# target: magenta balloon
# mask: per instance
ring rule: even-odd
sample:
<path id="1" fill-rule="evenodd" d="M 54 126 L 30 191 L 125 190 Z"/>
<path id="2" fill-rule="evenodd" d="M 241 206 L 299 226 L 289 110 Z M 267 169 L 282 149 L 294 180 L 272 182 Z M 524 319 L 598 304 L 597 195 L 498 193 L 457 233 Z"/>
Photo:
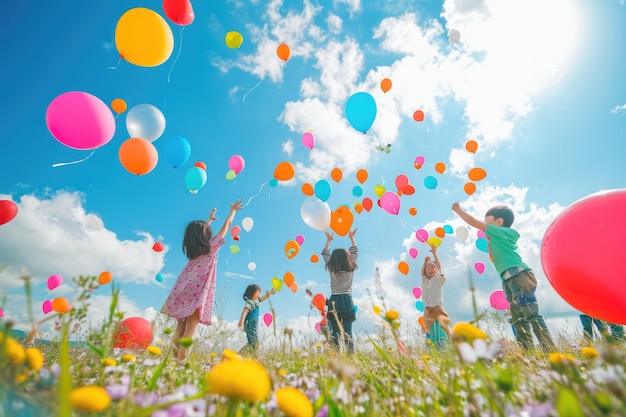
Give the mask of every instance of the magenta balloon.
<path id="1" fill-rule="evenodd" d="M 61 285 L 63 281 L 63 277 L 60 275 L 57 274 L 50 276 L 47 281 L 47 285 L 50 291 L 51 291 Z"/>
<path id="2" fill-rule="evenodd" d="M 316 322 L 315 325 L 315 329 L 318 334 L 322 333 L 321 332 L 321 324 L 320 322 Z"/>
<path id="3" fill-rule="evenodd" d="M 414 248 L 410 248 L 409 251 L 409 255 L 415 260 L 418 255 L 418 249 Z"/>
<path id="4" fill-rule="evenodd" d="M 296 235 L 295 241 L 300 245 L 302 245 L 303 244 L 305 239 L 304 240 L 304 236 L 300 235 L 298 235 L 297 237 Z"/>
<path id="5" fill-rule="evenodd" d="M 52 310 L 52 300 L 45 300 L 42 305 L 42 310 L 44 314 L 47 314 L 51 312 Z"/>
<path id="6" fill-rule="evenodd" d="M 507 301 L 503 290 L 496 290 L 491 293 L 490 298 L 490 304 L 494 309 L 499 310 L 507 310 L 510 306 L 509 302 Z"/>
<path id="7" fill-rule="evenodd" d="M 425 243 L 428 239 L 428 232 L 424 229 L 420 229 L 416 231 L 416 236 L 417 240 L 423 243 Z"/>
<path id="8" fill-rule="evenodd" d="M 481 274 L 484 272 L 485 268 L 485 267 L 484 263 L 480 262 L 476 262 L 474 266 L 475 270 L 479 273 L 477 274 Z"/>
<path id="9" fill-rule="evenodd" d="M 307 132 L 302 135 L 302 142 L 304 146 L 312 150 L 315 144 L 315 138 L 312 133 L 308 132 Z"/>
<path id="10" fill-rule="evenodd" d="M 389 191 L 384 193 L 381 197 L 380 202 L 380 206 L 386 211 L 391 214 L 396 215 L 400 212 L 400 199 L 398 195 L 394 192 Z"/>
<path id="11" fill-rule="evenodd" d="M 263 317 L 264 322 L 267 327 L 269 327 L 271 324 L 273 320 L 272 314 L 270 313 L 265 313 Z"/>
<path id="12" fill-rule="evenodd" d="M 115 131 L 115 119 L 112 112 L 106 104 L 98 98 L 88 93 L 76 91 L 60 94 L 49 105 L 46 112 L 46 124 L 53 137 L 63 144 L 71 148 L 86 150 L 99 148 L 107 143 L 113 138 Z"/>
<path id="13" fill-rule="evenodd" d="M 244 168 L 245 166 L 245 162 L 243 157 L 239 155 L 234 155 L 229 158 L 228 164 L 229 168 L 235 172 L 235 174 L 239 174 Z"/>
<path id="14" fill-rule="evenodd" d="M 422 293 L 422 289 L 419 287 L 414 287 L 412 291 L 413 294 L 415 298 L 419 299 L 421 297 Z"/>

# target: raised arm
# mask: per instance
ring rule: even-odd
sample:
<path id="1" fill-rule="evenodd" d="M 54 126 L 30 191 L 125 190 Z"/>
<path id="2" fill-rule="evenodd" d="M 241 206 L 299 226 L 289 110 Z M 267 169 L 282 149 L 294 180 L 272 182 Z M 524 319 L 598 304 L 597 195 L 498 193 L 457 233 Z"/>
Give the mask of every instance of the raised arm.
<path id="1" fill-rule="evenodd" d="M 215 220 L 217 220 L 217 217 L 215 217 L 216 211 L 217 213 L 217 208 L 213 208 L 210 213 L 209 220 L 208 218 L 207 222 L 209 225 Z"/>
<path id="2" fill-rule="evenodd" d="M 326 238 L 326 242 L 324 248 L 325 249 L 329 249 L 330 242 L 332 241 L 334 237 L 334 233 L 331 233 L 327 231 L 325 231 Z"/>
<path id="3" fill-rule="evenodd" d="M 422 277 L 426 275 L 426 266 L 430 261 L 431 258 L 427 256 L 428 257 L 425 257 L 421 271 L 421 273 Z"/>
<path id="4" fill-rule="evenodd" d="M 452 206 L 452 210 L 457 214 L 469 225 L 481 230 L 485 231 L 487 227 L 487 224 L 477 219 L 463 210 L 460 206 L 458 202 L 454 202 Z"/>
<path id="5" fill-rule="evenodd" d="M 435 264 L 436 267 L 440 273 L 443 273 L 441 267 L 440 261 L 437 254 L 437 248 L 433 245 L 431 243 L 431 247 L 430 251 L 433 255 L 433 257 Z"/>
<path id="6" fill-rule="evenodd" d="M 261 302 L 267 299 L 272 295 L 276 293 L 276 290 L 272 288 L 272 290 L 267 290 L 264 296 L 259 297 L 259 301 Z"/>
<path id="7" fill-rule="evenodd" d="M 348 233 L 350 234 L 348 235 L 351 241 L 351 246 L 357 246 L 356 242 L 354 237 L 357 232 L 357 230 L 356 228 Z"/>
<path id="8" fill-rule="evenodd" d="M 243 206 L 243 204 L 240 199 L 235 202 L 236 203 L 231 204 L 231 208 L 230 212 L 218 234 L 219 235 L 223 238 L 224 238 L 233 221 L 236 211 L 240 210 Z"/>

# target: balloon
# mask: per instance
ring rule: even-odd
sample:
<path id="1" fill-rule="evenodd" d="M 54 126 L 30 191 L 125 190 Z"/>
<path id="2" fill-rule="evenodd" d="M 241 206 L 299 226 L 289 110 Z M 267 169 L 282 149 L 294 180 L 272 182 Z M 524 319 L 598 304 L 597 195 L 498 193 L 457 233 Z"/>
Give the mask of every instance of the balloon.
<path id="1" fill-rule="evenodd" d="M 402 190 L 405 186 L 409 184 L 409 178 L 404 174 L 400 174 L 396 177 L 395 182 L 395 183 L 397 190 Z"/>
<path id="2" fill-rule="evenodd" d="M 435 169 L 437 173 L 443 174 L 445 171 L 446 167 L 445 163 L 441 162 L 439 162 L 435 164 Z"/>
<path id="3" fill-rule="evenodd" d="M 275 187 L 278 185 L 278 180 L 275 178 L 273 178 L 269 180 L 269 183 L 270 187 L 274 188 Z"/>
<path id="4" fill-rule="evenodd" d="M 363 190 L 362 187 L 358 186 L 354 186 L 352 192 L 353 196 L 357 198 L 361 196 L 363 194 Z"/>
<path id="5" fill-rule="evenodd" d="M 380 197 L 385 193 L 386 189 L 387 188 L 382 185 L 378 184 L 374 187 L 375 196 Z"/>
<path id="6" fill-rule="evenodd" d="M 264 322 L 267 327 L 269 327 L 271 324 L 273 320 L 273 317 L 271 313 L 265 313 L 263 317 Z"/>
<path id="7" fill-rule="evenodd" d="M 452 226 L 447 224 L 443 226 L 443 228 L 446 234 L 452 234 L 454 232 Z"/>
<path id="8" fill-rule="evenodd" d="M 144 139 L 151 142 L 159 138 L 164 132 L 166 125 L 166 119 L 162 112 L 156 107 L 150 104 L 144 103 L 132 107 L 128 112 L 126 118 L 126 126 L 130 137 L 135 137 Z"/>
<path id="9" fill-rule="evenodd" d="M 117 114 L 121 114 L 125 112 L 127 108 L 127 104 L 124 99 L 119 98 L 115 98 L 117 99 L 112 100 L 111 105 L 112 110 Z"/>
<path id="10" fill-rule="evenodd" d="M 321 334 L 321 326 L 320 322 L 316 322 L 314 327 L 315 327 L 316 332 L 319 334 Z"/>
<path id="11" fill-rule="evenodd" d="M 394 215 L 398 215 L 400 211 L 400 197 L 394 192 L 388 191 L 383 194 L 380 200 L 380 204 L 383 209 L 387 212 Z"/>
<path id="12" fill-rule="evenodd" d="M 122 58 L 131 63 L 138 66 L 151 67 L 157 66 L 165 62 L 171 55 L 174 44 L 172 32 L 166 21 L 158 14 L 152 10 L 145 8 L 133 8 L 124 13 L 117 22 L 115 33 L 115 39 L 116 47 Z"/>
<path id="13" fill-rule="evenodd" d="M 418 249 L 414 248 L 410 248 L 409 251 L 408 250 L 410 256 L 414 259 L 416 259 L 418 255 Z"/>
<path id="14" fill-rule="evenodd" d="M 369 93 L 363 92 L 358 92 L 354 94 L 347 100 L 345 108 L 346 117 L 353 128 L 360 132 L 365 133 L 369 130 L 375 120 L 377 111 L 376 103 L 373 97 Z"/>
<path id="15" fill-rule="evenodd" d="M 195 167 L 190 167 L 187 171 L 185 175 L 185 183 L 187 190 L 198 190 L 202 188 L 206 183 L 207 179 L 207 175 L 206 171 L 198 167 L 194 166 Z"/>
<path id="16" fill-rule="evenodd" d="M 440 238 L 444 238 L 445 236 L 445 229 L 444 231 L 443 227 L 439 227 L 435 229 L 435 235 Z"/>
<path id="17" fill-rule="evenodd" d="M 62 297 L 58 297 L 53 300 L 51 305 L 53 310 L 58 313 L 64 313 L 70 310 L 71 310 L 71 306 L 66 298 Z"/>
<path id="18" fill-rule="evenodd" d="M 289 287 L 292 292 L 295 293 L 297 292 L 298 288 L 298 284 L 295 282 L 293 282 Z"/>
<path id="19" fill-rule="evenodd" d="M 415 306 L 418 311 L 423 312 L 424 310 L 424 302 L 422 300 L 418 300 L 417 302 L 416 300 Z"/>
<path id="20" fill-rule="evenodd" d="M 195 163 L 194 162 L 194 166 L 198 167 L 206 171 L 207 167 L 205 163 L 200 161 L 199 161 Z"/>
<path id="21" fill-rule="evenodd" d="M 8 223 L 16 217 L 18 212 L 18 207 L 13 201 L 7 200 L 0 200 L 0 225 Z"/>
<path id="22" fill-rule="evenodd" d="M 235 172 L 235 174 L 239 174 L 244 168 L 245 166 L 245 162 L 243 157 L 239 155 L 234 155 L 229 158 L 228 164 L 229 168 Z"/>
<path id="23" fill-rule="evenodd" d="M 340 168 L 333 168 L 331 172 L 331 177 L 334 181 L 338 183 L 342 178 L 343 174 Z"/>
<path id="24" fill-rule="evenodd" d="M 234 245 L 230 245 L 230 252 L 233 254 L 238 254 L 240 251 L 240 247 L 238 245 L 232 244 Z"/>
<path id="25" fill-rule="evenodd" d="M 413 119 L 417 122 L 421 122 L 423 121 L 425 116 L 423 111 L 421 110 L 416 110 L 413 115 Z"/>
<path id="26" fill-rule="evenodd" d="M 332 189 L 331 185 L 328 181 L 324 180 L 321 180 L 317 181 L 314 187 L 314 192 L 316 197 L 323 202 L 326 202 L 330 196 Z"/>
<path id="27" fill-rule="evenodd" d="M 47 285 L 49 290 L 51 291 L 56 288 L 63 283 L 63 277 L 60 275 L 56 274 L 50 276 L 47 281 Z"/>
<path id="28" fill-rule="evenodd" d="M 52 310 L 52 300 L 45 300 L 42 304 L 42 310 L 44 314 L 47 314 L 51 312 Z"/>
<path id="29" fill-rule="evenodd" d="M 389 91 L 391 89 L 392 85 L 392 81 L 388 78 L 383 78 L 385 79 L 382 79 L 380 84 L 381 90 L 385 93 Z"/>
<path id="30" fill-rule="evenodd" d="M 460 40 L 461 35 L 459 31 L 456 29 L 451 29 L 448 33 L 448 37 L 449 41 L 451 44 L 455 44 L 459 42 Z"/>
<path id="31" fill-rule="evenodd" d="M 312 303 L 319 311 L 323 312 L 325 308 L 326 304 L 326 298 L 323 294 L 319 293 L 314 295 Z"/>
<path id="32" fill-rule="evenodd" d="M 405 195 L 411 195 L 415 193 L 415 188 L 410 184 L 406 184 L 400 191 L 401 193 Z"/>
<path id="33" fill-rule="evenodd" d="M 464 190 L 468 195 L 472 195 L 476 190 L 476 185 L 473 183 L 469 182 L 464 185 Z"/>
<path id="34" fill-rule="evenodd" d="M 487 174 L 485 170 L 481 168 L 473 168 L 468 172 L 468 176 L 470 180 L 475 181 L 479 181 L 485 178 Z"/>
<path id="35" fill-rule="evenodd" d="M 474 267 L 478 274 L 482 274 L 484 272 L 485 268 L 485 264 L 481 262 L 476 262 L 474 265 Z"/>
<path id="36" fill-rule="evenodd" d="M 284 274 L 283 280 L 284 284 L 288 286 L 289 287 L 293 283 L 295 278 L 293 273 L 289 272 L 288 272 Z"/>
<path id="37" fill-rule="evenodd" d="M 304 236 L 300 235 L 297 235 L 295 239 L 298 244 L 301 245 L 303 244 L 305 239 Z"/>
<path id="38" fill-rule="evenodd" d="M 276 166 L 274 173 L 274 179 L 281 181 L 285 181 L 289 180 L 293 178 L 295 174 L 295 168 L 292 163 L 287 161 L 283 161 Z"/>
<path id="39" fill-rule="evenodd" d="M 397 266 L 399 271 L 403 274 L 406 275 L 409 273 L 409 265 L 408 263 L 404 261 L 400 261 Z"/>
<path id="40" fill-rule="evenodd" d="M 150 322 L 144 318 L 138 317 L 131 317 L 123 320 L 119 323 L 114 339 L 114 348 L 144 349 L 149 345 L 153 338 L 153 330 Z"/>
<path id="41" fill-rule="evenodd" d="M 114 117 L 108 106 L 98 98 L 88 93 L 76 91 L 70 91 L 57 96 L 47 107 L 45 119 L 47 127 L 54 138 L 64 145 L 76 149 L 87 150 L 99 148 L 109 142 L 114 137 L 116 126 Z"/>
<path id="42" fill-rule="evenodd" d="M 315 139 L 314 135 L 310 132 L 305 132 L 302 136 L 302 141 L 303 145 L 309 149 L 313 149 L 313 148 L 315 144 Z"/>
<path id="43" fill-rule="evenodd" d="M 418 212 L 416 208 L 414 207 L 410 207 L 408 211 L 411 216 L 415 216 L 417 213 Z"/>
<path id="44" fill-rule="evenodd" d="M 286 244 L 284 250 L 286 255 L 288 259 L 292 259 L 294 257 L 298 254 L 300 249 L 300 245 L 294 240 L 289 240 Z"/>
<path id="45" fill-rule="evenodd" d="M 240 33 L 236 31 L 230 31 L 226 33 L 225 38 L 225 43 L 229 49 L 235 49 L 240 48 L 243 42 L 243 35 Z"/>
<path id="46" fill-rule="evenodd" d="M 191 154 L 191 146 L 186 138 L 179 136 L 175 136 L 177 137 L 172 137 L 167 140 L 164 145 L 164 149 L 165 157 L 168 162 L 173 168 L 177 168 L 185 164 L 189 158 Z"/>
<path id="47" fill-rule="evenodd" d="M 485 231 L 481 230 L 477 230 L 476 234 L 478 238 L 485 238 L 486 240 L 486 236 Z"/>
<path id="48" fill-rule="evenodd" d="M 478 145 L 476 141 L 474 140 L 468 140 L 465 145 L 466 150 L 471 153 L 475 153 L 477 151 Z"/>
<path id="49" fill-rule="evenodd" d="M 352 212 L 350 208 L 342 205 L 333 212 L 331 214 L 330 228 L 340 236 L 344 236 L 348 234 L 353 224 L 354 217 Z"/>
<path id="50" fill-rule="evenodd" d="M 438 182 L 436 178 L 432 176 L 428 176 L 424 178 L 424 184 L 427 189 L 436 189 Z"/>
<path id="51" fill-rule="evenodd" d="M 416 239 L 420 242 L 425 243 L 428 239 L 429 237 L 428 232 L 424 229 L 420 229 L 416 231 Z"/>
<path id="52" fill-rule="evenodd" d="M 425 162 L 425 157 L 420 155 L 416 157 L 414 162 L 414 166 L 416 169 L 420 169 L 423 165 Z"/>
<path id="53" fill-rule="evenodd" d="M 240 233 L 241 232 L 241 228 L 238 226 L 236 225 L 231 228 L 231 235 L 233 238 L 237 237 Z"/>
<path id="54" fill-rule="evenodd" d="M 421 315 L 418 319 L 418 323 L 423 330 L 425 330 L 424 317 L 422 316 Z"/>
<path id="55" fill-rule="evenodd" d="M 226 172 L 225 179 L 229 181 L 231 181 L 235 179 L 236 178 L 236 174 L 235 171 L 231 169 Z"/>
<path id="56" fill-rule="evenodd" d="M 329 227 L 331 219 L 331 213 L 330 208 L 327 203 L 323 202 L 317 198 L 311 197 L 305 200 L 301 206 L 300 214 L 305 224 L 318 231 L 324 231 Z"/>
<path id="57" fill-rule="evenodd" d="M 369 212 L 371 209 L 373 205 L 373 203 L 371 199 L 369 198 L 364 198 L 362 202 L 363 208 L 367 211 Z"/>
<path id="58" fill-rule="evenodd" d="M 510 303 L 507 301 L 503 290 L 499 289 L 492 292 L 489 298 L 491 307 L 497 310 L 505 310 L 510 307 Z"/>
<path id="59" fill-rule="evenodd" d="M 413 294 L 415 298 L 419 299 L 421 297 L 422 293 L 422 289 L 419 287 L 414 287 L 412 290 L 412 294 Z"/>
<path id="60" fill-rule="evenodd" d="M 286 62 L 290 57 L 291 53 L 290 48 L 288 45 L 283 43 L 283 44 L 278 45 L 276 52 L 278 57 L 281 59 Z"/>
<path id="61" fill-rule="evenodd" d="M 180 26 L 186 26 L 192 23 L 195 17 L 192 5 L 189 0 L 163 0 L 162 5 L 165 15 L 174 23 Z"/>
<path id="62" fill-rule="evenodd" d="M 112 281 L 113 277 L 112 273 L 108 271 L 103 271 L 105 272 L 100 273 L 98 278 L 98 282 L 100 285 L 104 285 Z"/>
<path id="63" fill-rule="evenodd" d="M 158 152 L 152 143 L 147 140 L 140 138 L 130 138 L 123 142 L 119 149 L 118 154 L 119 159 L 123 167 L 129 172 L 136 175 L 143 175 L 152 171 L 156 166 L 158 162 Z"/>
<path id="64" fill-rule="evenodd" d="M 356 177 L 359 182 L 359 183 L 363 184 L 368 178 L 368 174 L 367 170 L 363 169 L 359 169 L 356 173 Z"/>
<path id="65" fill-rule="evenodd" d="M 277 291 L 280 291 L 282 288 L 283 282 L 279 279 L 277 277 L 273 277 L 271 283 L 272 283 L 272 287 Z"/>
<path id="66" fill-rule="evenodd" d="M 455 233 L 458 238 L 462 241 L 464 241 L 467 239 L 468 235 L 468 229 L 464 226 L 459 226 L 458 228 L 457 226 Z"/>
<path id="67" fill-rule="evenodd" d="M 243 229 L 247 232 L 249 232 L 252 230 L 254 223 L 253 219 L 249 217 L 245 217 L 242 221 L 242 225 Z"/>
<path id="68" fill-rule="evenodd" d="M 484 252 L 488 252 L 488 243 L 486 239 L 484 238 L 480 238 L 476 240 L 475 244 L 478 249 Z"/>
<path id="69" fill-rule="evenodd" d="M 438 237 L 431 237 L 427 239 L 426 243 L 432 245 L 436 247 L 440 246 L 442 242 L 441 241 Z"/>
<path id="70" fill-rule="evenodd" d="M 155 276 L 155 280 L 158 282 L 162 282 L 163 280 L 163 275 L 159 273 L 158 272 Z"/>
<path id="71" fill-rule="evenodd" d="M 251 261 L 248 265 L 248 269 L 251 271 L 254 271 L 256 268 L 256 263 L 252 262 Z"/>
<path id="72" fill-rule="evenodd" d="M 559 295 L 571 306 L 595 318 L 617 324 L 626 324 L 626 281 L 623 271 L 626 271 L 626 258 L 623 253 L 626 246 L 626 221 L 624 217 L 626 206 L 626 188 L 605 191 L 587 196 L 568 207 L 555 218 L 546 230 L 541 247 L 541 261 L 543 269 L 550 283 Z"/>
<path id="73" fill-rule="evenodd" d="M 309 196 L 313 196 L 314 194 L 314 190 L 313 186 L 309 183 L 304 183 L 301 188 L 302 193 L 305 195 Z"/>
<path id="74" fill-rule="evenodd" d="M 319 256 L 316 254 L 312 254 L 310 258 L 310 261 L 313 263 L 315 263 L 319 261 Z"/>

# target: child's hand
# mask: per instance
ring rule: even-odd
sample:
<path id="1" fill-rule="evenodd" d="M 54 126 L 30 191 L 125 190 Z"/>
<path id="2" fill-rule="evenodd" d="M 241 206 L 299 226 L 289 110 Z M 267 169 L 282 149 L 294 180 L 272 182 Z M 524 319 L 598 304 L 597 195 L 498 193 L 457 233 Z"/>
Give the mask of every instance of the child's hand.
<path id="1" fill-rule="evenodd" d="M 431 259 L 428 255 L 426 258 L 425 256 L 424 262 L 426 263 L 430 262 Z"/>
<path id="2" fill-rule="evenodd" d="M 332 241 L 334 237 L 334 233 L 331 233 L 327 231 L 325 231 L 327 242 L 328 242 Z"/>
<path id="3" fill-rule="evenodd" d="M 243 207 L 243 203 L 242 203 L 241 199 L 240 199 L 235 202 L 236 203 L 231 204 L 231 210 L 232 210 L 236 211 L 241 209 Z"/>
<path id="4" fill-rule="evenodd" d="M 348 237 L 349 235 L 349 238 L 355 237 L 354 236 L 357 232 L 357 228 L 353 229 L 355 230 L 350 231 Z"/>
<path id="5" fill-rule="evenodd" d="M 239 322 L 238 325 L 239 328 L 243 331 L 245 331 L 244 327 L 243 322 Z"/>
<path id="6" fill-rule="evenodd" d="M 457 213 L 461 210 L 460 205 L 458 202 L 454 202 L 452 205 L 452 211 L 453 211 Z"/>
<path id="7" fill-rule="evenodd" d="M 209 220 L 218 220 L 218 219 L 215 215 L 217 211 L 217 208 L 213 208 L 210 213 Z"/>
<path id="8" fill-rule="evenodd" d="M 305 291 L 306 293 L 309 297 L 313 297 L 313 293 L 312 292 L 308 287 Z"/>
<path id="9" fill-rule="evenodd" d="M 436 246 L 435 245 L 431 243 L 430 246 L 430 247 L 429 251 L 434 254 L 437 250 Z"/>

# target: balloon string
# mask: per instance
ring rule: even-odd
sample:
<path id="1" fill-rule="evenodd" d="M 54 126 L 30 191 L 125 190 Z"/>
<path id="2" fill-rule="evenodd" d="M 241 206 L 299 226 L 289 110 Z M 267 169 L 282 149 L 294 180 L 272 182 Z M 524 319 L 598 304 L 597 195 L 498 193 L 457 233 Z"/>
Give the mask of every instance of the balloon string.
<path id="1" fill-rule="evenodd" d="M 256 194 L 249 198 L 249 199 L 242 207 L 242 208 L 247 206 L 252 200 L 260 194 L 262 189 L 268 182 L 265 183 L 264 183 L 260 186 L 259 190 Z"/>
<path id="2" fill-rule="evenodd" d="M 168 74 L 168 83 L 170 83 L 170 76 L 179 57 L 182 50 L 183 41 L 182 32 L 185 27 L 183 25 L 180 30 L 180 43 L 178 52 L 176 56 L 173 64 Z"/>
<path id="3" fill-rule="evenodd" d="M 107 67 L 109 69 L 116 70 L 120 64 L 122 59 L 122 58 L 121 54 L 118 59 L 118 61 L 116 65 L 112 67 L 111 66 Z"/>
<path id="4" fill-rule="evenodd" d="M 405 230 L 407 230 L 413 233 L 414 232 L 418 229 L 413 228 L 413 230 L 411 230 L 403 221 L 399 216 L 396 216 L 398 220 Z"/>
<path id="5" fill-rule="evenodd" d="M 245 102 L 246 98 L 248 95 L 249 94 L 259 86 L 264 79 L 263 77 L 256 85 L 245 94 L 243 98 L 243 102 Z"/>
<path id="6" fill-rule="evenodd" d="M 62 166 L 79 163 L 83 162 L 88 159 L 95 153 L 96 149 L 94 149 L 88 156 L 80 160 L 70 162 L 56 163 L 51 166 L 53 167 L 57 167 Z"/>

